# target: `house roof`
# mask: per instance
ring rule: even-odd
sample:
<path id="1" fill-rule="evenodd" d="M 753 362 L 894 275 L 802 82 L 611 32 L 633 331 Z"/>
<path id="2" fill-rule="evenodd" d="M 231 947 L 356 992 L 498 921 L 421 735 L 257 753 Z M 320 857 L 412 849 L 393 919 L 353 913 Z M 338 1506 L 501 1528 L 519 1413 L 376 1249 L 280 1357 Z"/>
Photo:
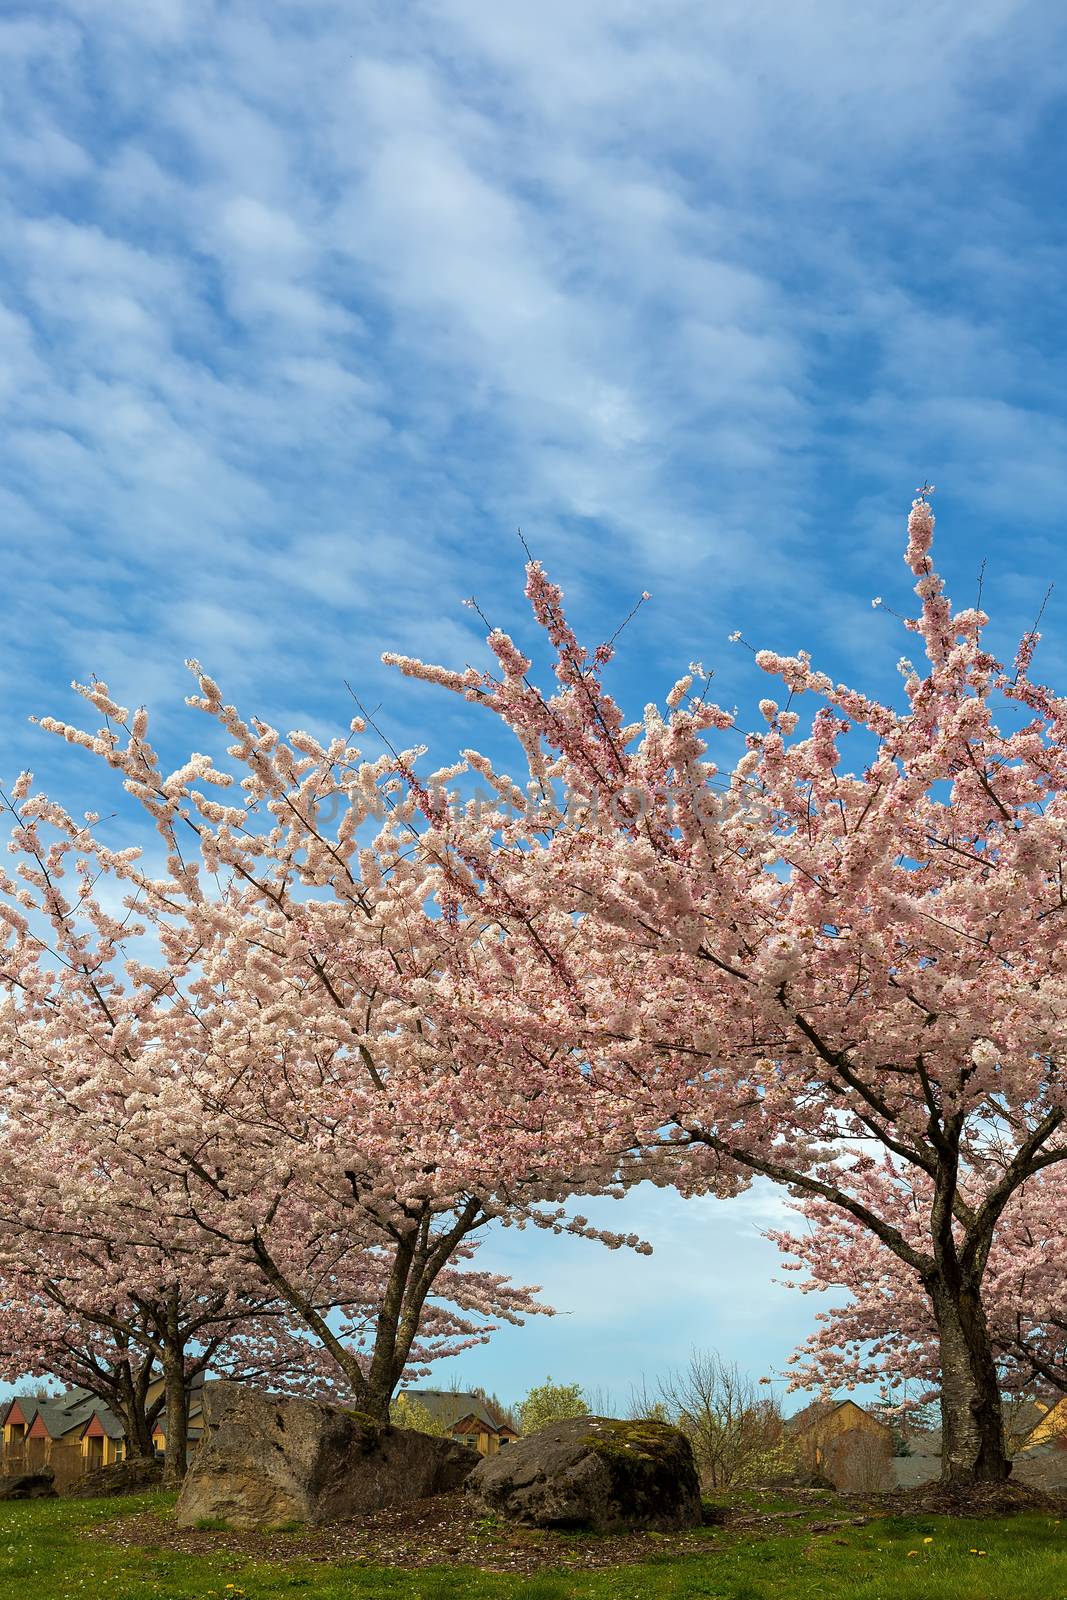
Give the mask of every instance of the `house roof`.
<path id="1" fill-rule="evenodd" d="M 400 1392 L 409 1399 L 422 1404 L 434 1420 L 450 1427 L 469 1418 L 474 1418 L 495 1434 L 501 1432 L 507 1425 L 491 1412 L 482 1398 L 474 1394 L 424 1389 L 406 1389 Z"/>
<path id="2" fill-rule="evenodd" d="M 0 1405 L 0 1426 L 5 1425 L 9 1420 L 13 1411 L 17 1406 L 22 1417 L 27 1425 L 31 1424 L 40 1399 L 36 1396 L 15 1395 Z"/>
<path id="3" fill-rule="evenodd" d="M 119 1418 L 108 1405 L 83 1387 L 74 1387 L 58 1395 L 42 1399 L 35 1396 L 16 1396 L 4 1404 L 0 1415 L 5 1423 L 13 1405 L 17 1402 L 31 1428 L 38 1414 L 48 1438 L 58 1439 L 76 1431 L 80 1438 L 95 1413 L 107 1438 L 118 1440 L 123 1438 L 125 1430 Z M 199 1438 L 203 1429 L 197 1425 L 202 1412 L 203 1375 L 199 1374 L 191 1383 L 189 1436 L 192 1441 Z M 165 1429 L 165 1411 L 159 1419 Z"/>
<path id="4" fill-rule="evenodd" d="M 820 1400 L 814 1401 L 783 1421 L 786 1432 L 801 1433 L 823 1422 L 845 1407 L 850 1407 L 861 1413 L 866 1419 L 880 1427 L 886 1427 L 885 1423 L 850 1398 L 839 1400 Z"/>
<path id="5" fill-rule="evenodd" d="M 1043 1421 L 1047 1420 L 1062 1402 L 1062 1397 L 1054 1400 L 1051 1404 L 1042 1400 L 1029 1400 L 1019 1405 L 1013 1414 L 1008 1415 L 1008 1432 L 1017 1438 L 1025 1438 Z"/>
<path id="6" fill-rule="evenodd" d="M 113 1419 L 113 1415 L 105 1405 L 84 1388 L 75 1388 L 59 1395 L 36 1401 L 35 1412 L 48 1436 L 55 1440 L 75 1431 L 80 1434 L 95 1412 L 101 1415 L 101 1422 L 105 1411 L 109 1419 Z"/>

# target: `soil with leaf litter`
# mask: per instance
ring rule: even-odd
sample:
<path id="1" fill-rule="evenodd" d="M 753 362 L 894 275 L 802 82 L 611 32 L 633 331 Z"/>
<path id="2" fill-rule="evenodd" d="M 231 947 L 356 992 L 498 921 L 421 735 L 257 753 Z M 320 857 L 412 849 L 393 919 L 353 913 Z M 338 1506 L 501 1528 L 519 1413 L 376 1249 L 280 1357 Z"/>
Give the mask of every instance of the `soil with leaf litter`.
<path id="1" fill-rule="evenodd" d="M 151 1511 L 109 1522 L 91 1535 L 126 1548 L 147 1547 L 202 1556 L 225 1551 L 264 1561 L 348 1562 L 405 1568 L 466 1565 L 487 1571 L 532 1574 L 545 1569 L 588 1570 L 703 1554 L 714 1536 L 710 1527 L 674 1532 L 639 1531 L 614 1534 L 548 1531 L 521 1527 L 480 1512 L 463 1494 L 441 1495 L 409 1506 L 385 1510 L 360 1519 L 321 1526 L 250 1530 L 178 1528 L 170 1512 Z M 761 1515 L 743 1508 L 711 1510 L 708 1520 L 718 1528 L 774 1533 L 803 1512 Z M 865 1516 L 817 1524 L 812 1530 L 821 1532 L 868 1520 Z"/>
<path id="2" fill-rule="evenodd" d="M 463 1493 L 440 1495 L 403 1507 L 384 1510 L 359 1519 L 313 1527 L 301 1525 L 251 1531 L 178 1527 L 171 1511 L 148 1511 L 106 1523 L 88 1536 L 127 1548 L 147 1548 L 203 1556 L 226 1552 L 262 1561 L 344 1562 L 409 1569 L 463 1565 L 491 1572 L 531 1574 L 550 1569 L 591 1570 L 706 1554 L 719 1534 L 764 1538 L 802 1530 L 811 1535 L 829 1535 L 882 1518 L 926 1512 L 962 1516 L 1001 1515 L 1046 1508 L 1067 1514 L 1065 1503 L 1013 1484 L 992 1492 L 953 1496 L 936 1486 L 918 1492 L 849 1497 L 848 1502 L 824 1491 L 775 1490 L 778 1507 L 764 1510 L 743 1503 L 708 1508 L 703 1528 L 663 1533 L 646 1530 L 613 1534 L 550 1531 L 521 1527 L 480 1511 Z"/>

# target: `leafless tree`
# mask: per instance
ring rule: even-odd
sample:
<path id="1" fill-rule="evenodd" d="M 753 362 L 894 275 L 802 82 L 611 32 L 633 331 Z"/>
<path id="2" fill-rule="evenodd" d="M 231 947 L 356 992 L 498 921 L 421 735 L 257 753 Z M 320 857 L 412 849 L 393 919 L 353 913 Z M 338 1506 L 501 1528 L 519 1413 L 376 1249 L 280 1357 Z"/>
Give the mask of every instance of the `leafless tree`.
<path id="1" fill-rule="evenodd" d="M 694 1350 L 685 1368 L 666 1374 L 652 1394 L 644 1383 L 632 1393 L 631 1416 L 653 1416 L 674 1422 L 689 1436 L 703 1487 L 716 1489 L 745 1481 L 756 1481 L 763 1475 L 778 1475 L 787 1468 L 791 1446 L 784 1433 L 782 1416 L 776 1400 L 762 1393 L 758 1384 L 715 1352 Z"/>
<path id="2" fill-rule="evenodd" d="M 894 1487 L 892 1462 L 894 1442 L 890 1432 L 853 1428 L 827 1438 L 822 1448 L 821 1471 L 839 1493 L 882 1493 Z"/>

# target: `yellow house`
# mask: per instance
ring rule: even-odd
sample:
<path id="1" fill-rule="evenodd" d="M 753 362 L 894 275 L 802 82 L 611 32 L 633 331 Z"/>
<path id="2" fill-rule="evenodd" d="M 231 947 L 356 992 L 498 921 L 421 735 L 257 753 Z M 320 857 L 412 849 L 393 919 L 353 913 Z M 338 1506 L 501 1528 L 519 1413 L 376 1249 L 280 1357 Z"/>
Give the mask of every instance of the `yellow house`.
<path id="1" fill-rule="evenodd" d="M 809 1465 L 816 1469 L 823 1467 L 831 1441 L 845 1434 L 866 1434 L 884 1446 L 888 1442 L 891 1453 L 892 1429 L 849 1398 L 843 1401 L 815 1401 L 785 1420 L 785 1431 L 796 1439 Z"/>
<path id="2" fill-rule="evenodd" d="M 52 1466 L 64 1480 L 94 1468 L 112 1465 L 124 1459 L 128 1452 L 123 1427 L 115 1412 L 84 1388 L 75 1388 L 53 1397 L 19 1396 L 0 1404 L 0 1431 L 2 1435 L 0 1471 L 17 1471 Z M 189 1405 L 189 1442 L 194 1448 L 203 1434 L 202 1397 L 203 1379 L 193 1379 Z M 166 1416 L 163 1412 L 154 1429 L 153 1442 L 158 1453 L 164 1452 L 166 1441 Z M 164 1390 L 161 1377 L 148 1389 L 147 1401 L 149 1408 L 160 1399 Z"/>
<path id="3" fill-rule="evenodd" d="M 51 1466 L 66 1475 L 114 1463 L 125 1456 L 124 1430 L 110 1409 L 84 1389 L 74 1389 L 58 1396 L 44 1398 L 17 1396 L 6 1403 L 2 1411 L 3 1465 L 6 1470 L 30 1469 Z"/>
<path id="4" fill-rule="evenodd" d="M 484 1455 L 492 1455 L 520 1437 L 510 1423 L 493 1412 L 479 1394 L 421 1389 L 407 1389 L 400 1392 L 408 1399 L 423 1406 L 434 1420 L 444 1425 L 448 1435 L 464 1442 Z"/>
<path id="5" fill-rule="evenodd" d="M 1051 1401 L 1036 1399 L 1024 1404 L 1009 1425 L 1009 1430 L 1017 1448 L 1026 1448 L 1047 1442 L 1058 1437 L 1067 1438 L 1067 1395 Z"/>
<path id="6" fill-rule="evenodd" d="M 2 1442 L 5 1453 L 18 1450 L 23 1447 L 30 1424 L 33 1419 L 37 1401 L 16 1397 L 5 1404 L 3 1412 Z"/>

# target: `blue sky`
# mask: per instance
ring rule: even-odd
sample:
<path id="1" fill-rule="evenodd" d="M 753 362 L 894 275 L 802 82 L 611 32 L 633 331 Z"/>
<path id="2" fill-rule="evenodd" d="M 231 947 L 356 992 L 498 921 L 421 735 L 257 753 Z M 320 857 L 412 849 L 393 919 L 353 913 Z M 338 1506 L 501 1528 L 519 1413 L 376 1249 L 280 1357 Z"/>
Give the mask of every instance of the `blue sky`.
<path id="1" fill-rule="evenodd" d="M 384 672 L 382 648 L 460 664 L 483 656 L 464 597 L 474 591 L 492 618 L 524 632 L 517 525 L 565 586 L 582 633 L 611 633 L 643 588 L 654 597 L 628 631 L 615 681 L 638 709 L 697 657 L 715 669 L 724 703 L 750 704 L 761 689 L 730 631 L 781 649 L 807 645 L 833 674 L 891 694 L 903 638 L 870 597 L 907 609 L 902 524 L 915 485 L 938 484 L 939 546 L 952 593 L 971 598 L 980 561 L 1004 646 L 1030 624 L 1049 580 L 1064 581 L 1065 449 L 1062 162 L 1067 14 L 1052 3 L 816 0 L 539 0 L 247 4 L 242 0 L 8 0 L 0 20 L 0 467 L 2 776 L 28 765 L 69 804 L 107 802 L 106 778 L 28 726 L 29 714 L 70 710 L 69 679 L 98 673 L 126 703 L 149 702 L 176 757 L 196 738 L 181 707 L 184 657 L 197 655 L 243 707 L 289 726 L 334 727 L 348 719 L 347 677 L 401 740 L 426 735 L 443 760 L 474 737 L 465 707 Z M 813 1302 L 771 1286 L 776 1253 L 758 1236 L 779 1202 L 757 1193 L 726 1207 L 635 1195 L 624 1209 L 657 1246 L 653 1261 L 506 1235 L 496 1254 L 566 1311 L 460 1363 L 458 1376 L 515 1394 L 546 1372 L 620 1390 L 703 1344 L 769 1372 L 809 1325 Z M 1047 674 L 1063 667 L 1062 606 L 1053 596 L 1041 653 Z"/>

